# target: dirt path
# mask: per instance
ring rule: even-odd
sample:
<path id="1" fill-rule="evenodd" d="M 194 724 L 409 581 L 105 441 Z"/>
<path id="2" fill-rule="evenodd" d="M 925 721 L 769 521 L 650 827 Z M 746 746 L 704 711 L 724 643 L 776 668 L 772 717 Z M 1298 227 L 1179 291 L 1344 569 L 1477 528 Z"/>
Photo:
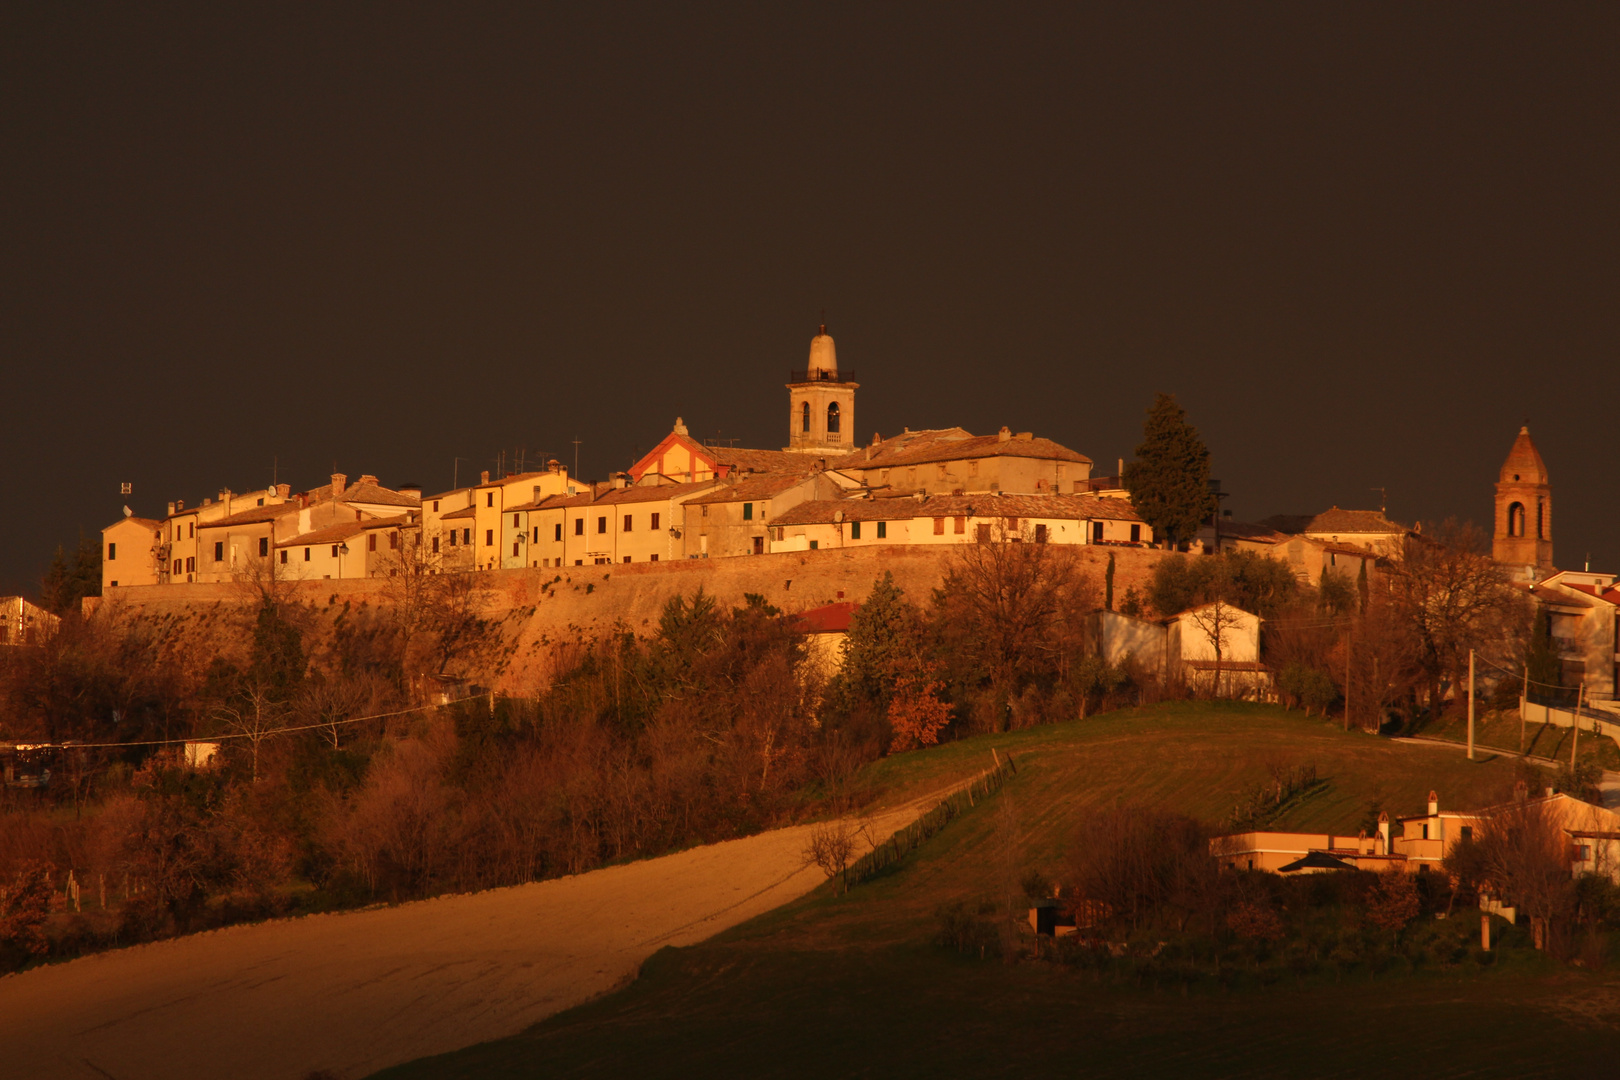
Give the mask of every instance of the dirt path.
<path id="1" fill-rule="evenodd" d="M 662 946 L 694 943 L 806 893 L 825 878 L 802 860 L 810 829 L 803 825 L 569 878 L 379 909 L 243 926 L 95 956 L 0 979 L 0 1077 L 123 1080 L 230 1077 L 236 1080 L 300 1080 L 316 1069 L 344 1078 L 362 1076 L 386 1066 L 508 1035 L 629 981 L 645 958 Z M 884 838 L 938 799 L 938 792 L 909 804 L 875 812 L 872 833 Z"/>

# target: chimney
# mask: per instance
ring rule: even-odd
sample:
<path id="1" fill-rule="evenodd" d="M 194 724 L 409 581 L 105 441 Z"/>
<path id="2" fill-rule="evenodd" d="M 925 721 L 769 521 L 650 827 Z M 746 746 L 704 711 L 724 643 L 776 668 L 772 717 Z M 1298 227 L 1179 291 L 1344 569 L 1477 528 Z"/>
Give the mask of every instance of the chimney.
<path id="1" fill-rule="evenodd" d="M 624 472 L 613 473 L 611 479 L 611 485 L 614 490 L 623 489 L 627 484 L 627 476 Z"/>
<path id="2" fill-rule="evenodd" d="M 1016 438 L 1021 441 L 1032 441 L 1033 437 L 1033 432 L 1021 432 L 1017 434 Z"/>
<path id="3" fill-rule="evenodd" d="M 1377 854 L 1386 855 L 1391 854 L 1390 846 L 1391 842 L 1391 828 L 1389 816 L 1387 812 L 1380 812 L 1378 827 L 1378 849 Z"/>
<path id="4" fill-rule="evenodd" d="M 228 516 L 231 512 L 231 499 L 233 494 L 229 488 L 222 488 L 219 493 L 218 498 L 219 502 L 225 506 L 225 511 Z"/>
<path id="5" fill-rule="evenodd" d="M 685 436 L 689 434 L 688 428 L 684 423 L 683 418 L 677 417 L 672 430 L 674 434 Z"/>
<path id="6" fill-rule="evenodd" d="M 376 476 L 369 474 L 362 474 L 360 477 L 358 482 L 364 484 L 378 485 L 379 483 L 378 479 Z"/>
<path id="7" fill-rule="evenodd" d="M 347 475 L 335 472 L 330 476 L 332 497 L 335 499 L 340 497 L 347 486 Z"/>
<path id="8" fill-rule="evenodd" d="M 276 493 L 278 497 L 284 500 L 288 499 L 291 493 L 289 484 L 281 483 L 275 486 Z"/>
<path id="9" fill-rule="evenodd" d="M 1437 793 L 1431 789 L 1428 799 L 1428 814 L 1433 817 L 1439 813 L 1438 798 Z"/>
<path id="10" fill-rule="evenodd" d="M 184 500 L 176 500 L 175 507 L 176 511 L 183 511 L 185 508 L 185 504 Z"/>
<path id="11" fill-rule="evenodd" d="M 489 470 L 482 470 L 480 474 L 480 484 L 488 484 L 490 475 Z"/>
<path id="12" fill-rule="evenodd" d="M 998 435 L 998 442 L 1006 442 L 1011 440 L 1012 434 L 1009 428 L 1005 425 L 1000 428 Z"/>
<path id="13" fill-rule="evenodd" d="M 413 482 L 408 482 L 403 484 L 397 489 L 400 493 L 420 500 L 422 495 L 422 490 L 421 485 Z"/>
<path id="14" fill-rule="evenodd" d="M 167 503 L 168 511 L 168 516 L 173 516 L 176 512 L 176 504 L 173 500 Z"/>

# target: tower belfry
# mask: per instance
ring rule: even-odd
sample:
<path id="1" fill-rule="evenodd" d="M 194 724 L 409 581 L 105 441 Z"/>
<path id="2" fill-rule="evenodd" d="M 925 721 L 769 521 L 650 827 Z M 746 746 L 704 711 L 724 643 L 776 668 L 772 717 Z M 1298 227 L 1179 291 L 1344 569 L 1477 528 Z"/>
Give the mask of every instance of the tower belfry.
<path id="1" fill-rule="evenodd" d="M 1523 425 L 1502 467 L 1495 489 L 1495 510 L 1493 536 L 1493 557 L 1499 562 L 1512 568 L 1518 577 L 1529 579 L 1545 576 L 1553 571 L 1550 482 L 1546 466 L 1532 440 L 1527 426 Z"/>
<path id="2" fill-rule="evenodd" d="M 854 450 L 854 396 L 858 385 L 853 371 L 839 371 L 834 342 L 823 323 L 812 341 L 806 370 L 790 370 L 790 440 L 786 450 L 819 453 L 846 453 Z"/>

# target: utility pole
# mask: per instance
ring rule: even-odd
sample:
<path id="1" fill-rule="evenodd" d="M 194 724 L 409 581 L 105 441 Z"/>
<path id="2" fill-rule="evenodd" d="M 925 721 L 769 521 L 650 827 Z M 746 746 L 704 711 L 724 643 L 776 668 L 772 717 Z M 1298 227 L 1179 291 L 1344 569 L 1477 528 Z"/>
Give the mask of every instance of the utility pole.
<path id="1" fill-rule="evenodd" d="M 1523 672 L 1521 696 L 1521 729 L 1519 745 L 1519 752 L 1522 757 L 1524 753 L 1524 748 L 1526 732 L 1526 715 L 1528 700 L 1528 692 L 1530 683 L 1528 677 L 1528 666 L 1527 661 L 1523 667 Z"/>
<path id="2" fill-rule="evenodd" d="M 571 475 L 577 480 L 579 469 L 579 448 L 581 441 L 577 436 L 572 440 L 575 450 L 574 471 Z"/>
<path id="3" fill-rule="evenodd" d="M 1469 659 L 1467 722 L 1467 756 L 1469 760 L 1474 760 L 1475 701 L 1475 651 L 1470 648 Z"/>
<path id="4" fill-rule="evenodd" d="M 1347 733 L 1350 728 L 1351 704 L 1351 679 L 1353 636 L 1353 621 L 1347 630 L 1346 643 L 1346 674 L 1345 697 L 1344 729 Z"/>
<path id="5" fill-rule="evenodd" d="M 1579 730 L 1581 718 L 1581 712 L 1584 700 L 1584 677 L 1578 690 L 1578 694 L 1572 726 L 1573 731 L 1571 761 L 1571 772 L 1574 773 L 1577 762 Z"/>

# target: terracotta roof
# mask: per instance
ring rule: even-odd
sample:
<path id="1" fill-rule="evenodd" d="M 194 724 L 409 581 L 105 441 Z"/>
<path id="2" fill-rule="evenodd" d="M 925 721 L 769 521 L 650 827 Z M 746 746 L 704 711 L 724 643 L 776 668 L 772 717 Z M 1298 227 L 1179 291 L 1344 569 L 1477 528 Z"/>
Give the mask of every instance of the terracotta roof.
<path id="1" fill-rule="evenodd" d="M 767 500 L 806 482 L 811 476 L 809 472 L 797 474 L 774 473 L 751 477 L 722 487 L 708 494 L 689 500 L 687 505 Z"/>
<path id="2" fill-rule="evenodd" d="M 717 464 L 730 466 L 740 472 L 763 473 L 790 472 L 807 473 L 815 470 L 819 459 L 815 454 L 775 450 L 765 450 L 715 446 L 703 446 L 704 451 L 713 457 Z"/>
<path id="3" fill-rule="evenodd" d="M 476 513 L 476 506 L 470 505 L 469 506 L 441 515 L 441 520 L 463 519 L 469 519 L 475 517 Z"/>
<path id="4" fill-rule="evenodd" d="M 616 490 L 596 500 L 597 504 L 619 504 L 666 501 L 708 490 L 714 486 L 714 481 L 688 483 L 634 486 Z"/>
<path id="5" fill-rule="evenodd" d="M 345 489 L 339 501 L 352 503 L 356 502 L 383 505 L 404 506 L 415 507 L 420 505 L 420 498 L 367 482 L 357 482 Z"/>
<path id="6" fill-rule="evenodd" d="M 277 543 L 276 547 L 314 546 L 324 544 L 339 543 L 362 532 L 363 524 L 357 521 L 339 523 Z"/>
<path id="7" fill-rule="evenodd" d="M 1091 459 L 1049 439 L 1041 438 L 1022 439 L 1015 436 L 1004 441 L 999 435 L 975 436 L 953 433 L 938 438 L 918 440 L 895 446 L 890 443 L 879 444 L 869 459 L 865 457 L 865 451 L 838 460 L 834 466 L 840 468 L 880 469 L 927 463 L 996 457 L 1019 457 L 1091 464 Z"/>
<path id="8" fill-rule="evenodd" d="M 131 523 L 153 529 L 158 529 L 162 527 L 162 521 L 135 516 L 130 516 L 114 524 Z"/>
<path id="9" fill-rule="evenodd" d="M 1315 516 L 1303 531 L 1310 533 L 1351 534 L 1402 534 L 1407 531 L 1405 527 L 1389 520 L 1379 511 L 1344 510 L 1334 507 Z"/>
<path id="10" fill-rule="evenodd" d="M 462 487 L 430 495 L 424 496 L 424 501 L 439 500 L 455 495 L 472 491 L 472 487 Z"/>
<path id="11" fill-rule="evenodd" d="M 842 633 L 848 630 L 852 615 L 860 605 L 852 601 L 843 601 L 803 611 L 793 618 L 791 625 L 792 629 L 801 633 Z"/>
<path id="12" fill-rule="evenodd" d="M 207 529 L 268 522 L 288 513 L 297 512 L 300 508 L 296 500 L 253 508 L 211 521 L 199 523 L 199 529 Z"/>
<path id="13" fill-rule="evenodd" d="M 1535 598 L 1545 604 L 1556 605 L 1562 605 L 1579 608 L 1591 608 L 1596 606 L 1582 597 L 1570 595 L 1553 588 L 1541 585 L 1536 585 L 1529 590 Z"/>
<path id="14" fill-rule="evenodd" d="M 1295 535 L 1305 532 L 1313 519 L 1313 515 L 1302 515 L 1280 514 L 1264 518 L 1259 524 L 1264 527 L 1272 529 L 1287 535 Z"/>
<path id="15" fill-rule="evenodd" d="M 411 513 L 384 518 L 369 519 L 358 522 L 363 530 L 403 527 L 407 528 L 417 523 L 417 516 Z"/>
<path id="16" fill-rule="evenodd" d="M 1230 538 L 1269 543 L 1277 543 L 1289 539 L 1288 534 L 1266 525 L 1241 522 L 1233 520 L 1220 520 L 1217 532 L 1222 539 Z"/>

